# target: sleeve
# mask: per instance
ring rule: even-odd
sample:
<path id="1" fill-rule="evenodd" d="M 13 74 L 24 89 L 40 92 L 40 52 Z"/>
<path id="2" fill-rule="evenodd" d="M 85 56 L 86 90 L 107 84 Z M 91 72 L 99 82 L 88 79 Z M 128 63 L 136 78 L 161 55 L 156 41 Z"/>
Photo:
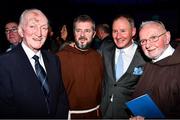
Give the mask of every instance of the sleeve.
<path id="1" fill-rule="evenodd" d="M 66 119 L 68 118 L 69 106 L 68 98 L 65 90 L 64 84 L 62 78 L 61 71 L 61 67 L 59 63 L 59 59 L 57 63 L 58 63 L 58 64 L 60 76 L 58 77 L 60 77 L 59 84 L 59 97 L 57 109 L 57 115 L 56 116 L 57 118 Z"/>
<path id="2" fill-rule="evenodd" d="M 7 68 L 3 66 L 5 65 L 1 62 L 0 63 L 0 118 L 6 118 L 6 117 L 10 118 L 15 112 L 15 106 L 13 98 L 13 93 L 12 84 L 11 80 L 10 71 L 6 69 Z"/>

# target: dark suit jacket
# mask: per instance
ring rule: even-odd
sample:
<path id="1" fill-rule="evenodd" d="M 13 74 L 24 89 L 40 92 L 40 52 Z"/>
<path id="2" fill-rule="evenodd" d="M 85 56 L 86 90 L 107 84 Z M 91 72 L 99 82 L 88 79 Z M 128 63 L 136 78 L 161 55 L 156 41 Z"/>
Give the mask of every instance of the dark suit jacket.
<path id="1" fill-rule="evenodd" d="M 55 116 L 61 118 L 67 118 L 69 106 L 68 108 L 68 102 L 63 83 L 60 75 L 61 71 L 59 64 L 58 58 L 51 54 L 46 51 L 42 51 L 42 54 L 46 69 L 48 78 L 48 82 L 50 90 L 50 98 L 49 96 L 50 104 L 50 109 L 51 113 L 49 114 L 47 113 L 47 109 L 45 101 L 42 90 L 41 91 L 40 83 L 34 71 L 30 62 L 23 49 L 21 45 L 19 45 L 11 51 L 5 54 L 0 57 L 0 118 L 54 118 Z"/>
<path id="2" fill-rule="evenodd" d="M 133 72 L 135 67 L 144 66 L 142 65 L 146 63 L 138 50 L 138 48 L 136 51 L 131 63 L 126 72 L 116 83 L 115 72 L 115 59 L 115 49 L 116 47 L 113 41 L 111 42 L 107 42 L 103 44 L 105 45 L 100 48 L 102 48 L 100 51 L 103 57 L 104 57 L 105 71 L 105 77 L 103 88 L 103 96 L 101 104 L 101 107 L 103 118 L 129 118 L 126 105 L 125 104 L 129 99 L 130 101 L 131 96 L 138 81 L 140 76 L 138 75 L 134 75 Z M 113 97 L 113 101 L 111 101 L 112 99 Z"/>

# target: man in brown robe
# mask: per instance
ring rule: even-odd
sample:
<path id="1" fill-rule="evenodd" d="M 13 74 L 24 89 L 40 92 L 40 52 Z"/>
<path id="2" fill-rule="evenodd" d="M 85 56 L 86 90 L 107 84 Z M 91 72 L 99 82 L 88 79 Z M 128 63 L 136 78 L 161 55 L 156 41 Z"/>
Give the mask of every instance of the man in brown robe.
<path id="1" fill-rule="evenodd" d="M 134 98 L 144 94 L 148 94 L 154 101 L 165 116 L 165 118 L 180 118 L 180 76 L 179 78 L 180 72 L 180 47 L 177 47 L 175 51 L 169 43 L 170 43 L 170 32 L 166 30 L 166 29 L 162 22 L 158 21 L 146 21 L 148 22 L 143 22 L 140 27 L 140 31 L 139 35 L 140 39 L 140 43 L 145 54 L 147 56 L 151 59 L 152 59 L 152 63 L 147 63 L 144 70 L 143 75 L 138 83 L 138 84 L 133 95 Z"/>
<path id="2" fill-rule="evenodd" d="M 74 47 L 68 46 L 66 46 L 63 50 L 56 54 L 59 56 L 61 64 L 62 70 L 62 75 L 66 91 L 68 95 L 69 101 L 70 106 L 69 117 L 74 118 L 79 118 L 77 119 L 84 118 L 99 118 L 99 106 L 101 99 L 101 89 L 103 73 L 103 63 L 101 55 L 96 51 L 90 48 L 90 45 L 95 35 L 95 24 L 94 22 L 89 16 L 85 15 L 81 15 L 75 19 L 73 25 L 75 40 L 75 45 Z"/>

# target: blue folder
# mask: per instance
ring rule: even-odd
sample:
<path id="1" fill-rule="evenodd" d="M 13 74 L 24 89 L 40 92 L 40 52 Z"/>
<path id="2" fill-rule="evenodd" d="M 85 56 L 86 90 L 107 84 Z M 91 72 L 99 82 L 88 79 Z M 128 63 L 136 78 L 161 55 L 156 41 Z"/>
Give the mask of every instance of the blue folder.
<path id="1" fill-rule="evenodd" d="M 134 99 L 130 101 L 126 102 L 127 107 L 130 109 L 134 116 L 142 116 L 146 118 L 165 118 L 165 117 L 158 107 L 148 94 L 145 94 L 141 96 Z"/>

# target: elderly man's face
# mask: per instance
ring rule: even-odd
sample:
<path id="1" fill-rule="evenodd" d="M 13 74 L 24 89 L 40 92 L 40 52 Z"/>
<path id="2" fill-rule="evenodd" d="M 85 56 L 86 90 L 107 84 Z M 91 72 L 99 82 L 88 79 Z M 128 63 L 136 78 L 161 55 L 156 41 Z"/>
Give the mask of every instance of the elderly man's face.
<path id="1" fill-rule="evenodd" d="M 143 44 L 141 45 L 144 52 L 146 56 L 152 59 L 157 59 L 164 51 L 168 46 L 170 41 L 170 33 L 163 29 L 161 27 L 156 24 L 148 24 L 146 25 L 140 30 L 139 35 L 141 43 L 142 43 L 143 40 Z"/>
<path id="2" fill-rule="evenodd" d="M 43 15 L 37 12 L 32 12 L 30 13 L 29 13 L 25 16 L 24 23 L 22 27 L 21 35 L 23 36 L 24 43 L 31 49 L 36 52 L 37 51 L 41 48 L 45 41 L 47 37 L 48 31 L 48 23 L 47 18 Z"/>
<path id="3" fill-rule="evenodd" d="M 132 43 L 132 38 L 135 34 L 136 33 L 136 29 L 132 27 L 126 18 L 122 17 L 123 18 L 120 18 L 114 21 L 112 27 L 112 36 L 117 47 L 120 48 L 125 48 L 131 45 Z"/>

